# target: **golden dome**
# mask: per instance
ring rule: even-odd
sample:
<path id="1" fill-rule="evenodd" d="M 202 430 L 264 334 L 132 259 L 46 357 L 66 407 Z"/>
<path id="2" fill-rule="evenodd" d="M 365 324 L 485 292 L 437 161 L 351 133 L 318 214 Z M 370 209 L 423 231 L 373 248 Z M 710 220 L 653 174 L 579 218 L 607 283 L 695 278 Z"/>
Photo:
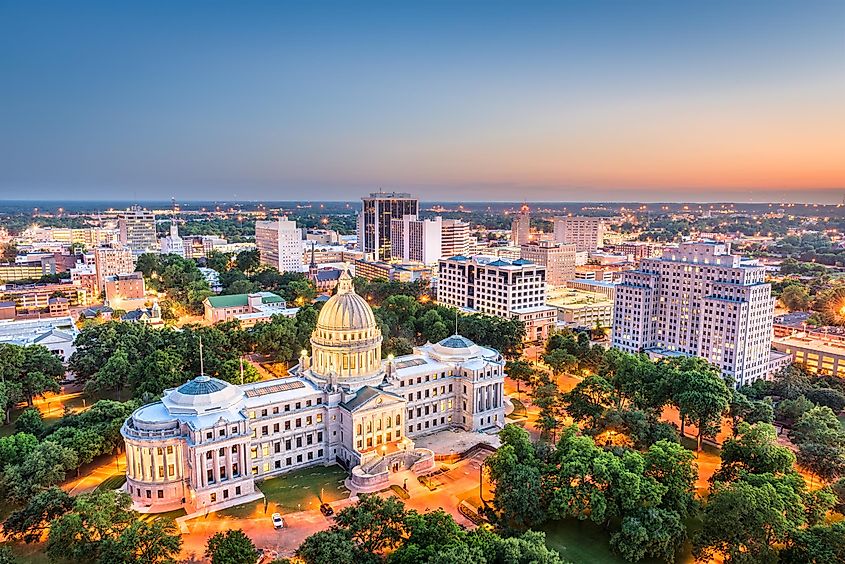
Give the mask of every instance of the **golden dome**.
<path id="1" fill-rule="evenodd" d="M 317 320 L 317 331 L 348 331 L 352 330 L 365 331 L 377 328 L 377 324 L 372 309 L 364 298 L 355 293 L 350 275 L 344 270 L 339 279 L 336 294 L 329 299 L 322 307 Z"/>
<path id="2" fill-rule="evenodd" d="M 339 279 L 336 294 L 325 303 L 320 311 L 315 329 L 311 337 L 312 351 L 311 374 L 319 379 L 335 377 L 339 383 L 350 384 L 363 382 L 368 384 L 370 379 L 379 380 L 381 376 L 381 351 L 382 335 L 371 307 L 363 298 L 355 293 L 350 275 L 344 270 Z"/>

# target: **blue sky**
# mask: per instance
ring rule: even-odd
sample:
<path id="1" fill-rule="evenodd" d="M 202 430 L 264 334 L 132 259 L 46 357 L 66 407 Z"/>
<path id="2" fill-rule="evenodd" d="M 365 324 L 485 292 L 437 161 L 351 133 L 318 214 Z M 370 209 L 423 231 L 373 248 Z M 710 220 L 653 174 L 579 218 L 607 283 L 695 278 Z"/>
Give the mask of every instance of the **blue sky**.
<path id="1" fill-rule="evenodd" d="M 206 199 L 354 199 L 376 187 L 410 190 L 425 199 L 645 200 L 842 201 L 845 176 L 845 2 L 586 2 L 196 2 L 1 2 L 0 19 L 0 198 L 86 199 L 100 197 Z"/>

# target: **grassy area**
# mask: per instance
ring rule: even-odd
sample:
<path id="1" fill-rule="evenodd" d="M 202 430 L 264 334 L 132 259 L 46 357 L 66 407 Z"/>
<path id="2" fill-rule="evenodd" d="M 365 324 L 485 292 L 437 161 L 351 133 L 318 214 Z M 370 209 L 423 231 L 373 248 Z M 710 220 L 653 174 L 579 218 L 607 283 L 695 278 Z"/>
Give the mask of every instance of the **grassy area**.
<path id="1" fill-rule="evenodd" d="M 258 487 L 265 494 L 265 500 L 241 505 L 218 511 L 218 515 L 236 518 L 250 518 L 274 512 L 287 513 L 318 508 L 321 501 L 330 502 L 346 498 L 349 493 L 343 483 L 347 475 L 341 467 L 335 465 L 327 467 L 314 467 L 293 472 L 263 481 Z"/>
<path id="2" fill-rule="evenodd" d="M 610 537 L 609 533 L 597 525 L 589 521 L 580 521 L 576 519 L 568 519 L 549 523 L 543 529 L 546 534 L 546 544 L 551 548 L 558 550 L 564 560 L 576 564 L 592 564 L 596 563 L 611 564 L 626 564 L 625 560 L 612 552 L 609 541 Z M 678 555 L 676 562 L 680 564 L 693 563 L 688 543 Z M 658 564 L 663 560 L 651 559 L 645 559 L 640 562 L 646 564 Z"/>
<path id="3" fill-rule="evenodd" d="M 98 487 L 97 485 L 96 491 L 106 491 L 115 490 L 121 487 L 126 481 L 126 477 L 125 473 L 120 473 L 122 474 L 117 474 L 105 479 Z"/>
<path id="4" fill-rule="evenodd" d="M 161 513 L 153 513 L 143 514 L 138 517 L 142 521 L 150 522 L 162 518 L 169 518 L 174 520 L 178 518 L 186 515 L 186 511 L 182 508 L 170 511 Z"/>
<path id="5" fill-rule="evenodd" d="M 45 553 L 45 546 L 43 543 L 29 544 L 15 544 L 9 543 L 8 545 L 16 558 L 16 562 L 23 564 L 47 564 L 51 562 Z"/>
<path id="6" fill-rule="evenodd" d="M 519 400 L 515 398 L 511 398 L 511 403 L 513 404 L 514 408 L 513 412 L 510 415 L 511 418 L 522 418 L 527 416 L 527 410 L 523 403 Z"/>

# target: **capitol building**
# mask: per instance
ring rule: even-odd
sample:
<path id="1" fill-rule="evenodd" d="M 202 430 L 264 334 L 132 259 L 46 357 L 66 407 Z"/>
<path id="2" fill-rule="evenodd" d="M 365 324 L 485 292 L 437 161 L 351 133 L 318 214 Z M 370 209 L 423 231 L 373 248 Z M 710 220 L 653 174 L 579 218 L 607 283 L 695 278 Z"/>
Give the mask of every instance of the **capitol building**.
<path id="1" fill-rule="evenodd" d="M 165 391 L 161 401 L 138 408 L 120 429 L 126 444 L 127 476 L 126 489 L 138 509 L 152 513 L 184 508 L 188 513 L 217 509 L 260 498 L 256 481 L 308 466 L 340 464 L 349 469 L 351 485 L 359 491 L 375 491 L 388 487 L 390 474 L 404 469 L 422 475 L 435 469 L 433 451 L 415 447 L 414 437 L 451 429 L 471 431 L 494 430 L 504 426 L 504 359 L 497 351 L 482 347 L 457 334 L 436 343 L 414 348 L 413 354 L 382 360 L 382 335 L 368 302 L 355 293 L 349 273 L 341 274 L 336 293 L 322 307 L 311 340 L 311 355 L 304 350 L 298 364 L 289 370 L 289 377 L 237 386 L 202 374 L 177 388 Z"/>

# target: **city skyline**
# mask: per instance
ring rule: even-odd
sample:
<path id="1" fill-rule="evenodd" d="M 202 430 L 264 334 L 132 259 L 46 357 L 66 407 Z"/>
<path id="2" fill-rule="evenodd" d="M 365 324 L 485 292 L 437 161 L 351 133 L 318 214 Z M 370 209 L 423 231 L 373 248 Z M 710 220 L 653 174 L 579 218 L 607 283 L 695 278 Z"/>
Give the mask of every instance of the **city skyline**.
<path id="1" fill-rule="evenodd" d="M 0 200 L 36 193 L 45 199 L 90 199 L 118 193 L 128 200 L 170 199 L 285 200 L 312 194 L 324 200 L 352 200 L 379 187 L 415 193 L 425 200 L 654 201 L 818 202 L 840 204 L 845 186 L 845 65 L 842 44 L 845 4 L 821 1 L 721 3 L 694 6 L 671 3 L 487 3 L 367 4 L 255 5 L 248 9 L 225 3 L 148 4 L 131 7 L 92 2 L 34 10 L 24 4 L 2 6 L 0 17 L 8 23 L 0 69 L 13 87 L 0 92 Z"/>

